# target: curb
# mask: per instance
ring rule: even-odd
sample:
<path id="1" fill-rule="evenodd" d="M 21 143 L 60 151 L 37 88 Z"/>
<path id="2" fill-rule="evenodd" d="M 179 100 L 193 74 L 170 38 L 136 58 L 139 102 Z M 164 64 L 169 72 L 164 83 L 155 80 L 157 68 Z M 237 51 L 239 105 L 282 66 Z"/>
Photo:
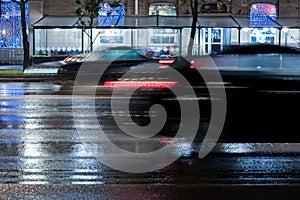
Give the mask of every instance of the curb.
<path id="1" fill-rule="evenodd" d="M 25 75 L 7 76 L 0 76 L 0 82 L 11 82 L 20 81 L 24 82 L 41 81 L 41 82 L 48 81 L 70 81 L 74 80 L 74 77 L 62 75 L 54 74 L 40 74 L 36 75 Z"/>

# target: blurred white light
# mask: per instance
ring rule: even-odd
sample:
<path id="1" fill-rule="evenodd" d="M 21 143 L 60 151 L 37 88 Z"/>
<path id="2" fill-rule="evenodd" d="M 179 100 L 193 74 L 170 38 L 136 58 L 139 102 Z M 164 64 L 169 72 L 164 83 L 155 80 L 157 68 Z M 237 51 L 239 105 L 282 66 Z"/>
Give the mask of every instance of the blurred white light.
<path id="1" fill-rule="evenodd" d="M 249 32 L 249 28 L 243 28 L 241 29 L 245 32 Z"/>
<path id="2" fill-rule="evenodd" d="M 289 29 L 287 27 L 283 27 L 285 28 L 282 28 L 282 31 L 286 33 L 286 31 L 287 33 Z"/>

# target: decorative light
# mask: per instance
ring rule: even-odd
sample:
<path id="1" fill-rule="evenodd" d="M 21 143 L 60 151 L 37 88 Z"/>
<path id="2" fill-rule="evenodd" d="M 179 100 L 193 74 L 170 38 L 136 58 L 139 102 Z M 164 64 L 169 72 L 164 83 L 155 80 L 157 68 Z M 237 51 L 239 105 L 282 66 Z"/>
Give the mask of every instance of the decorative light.
<path id="1" fill-rule="evenodd" d="M 5 39 L 3 38 L 0 39 L 0 49 L 1 47 L 10 48 L 20 48 L 22 47 L 22 43 L 21 16 L 20 6 L 18 4 L 11 1 L 2 1 L 1 10 L 2 14 L 1 16 L 0 25 L 1 29 L 0 29 L 2 36 L 5 35 Z M 28 28 L 28 2 L 26 5 L 26 22 Z"/>
<path id="2" fill-rule="evenodd" d="M 100 4 L 99 17 L 99 25 L 102 26 L 110 26 L 123 25 L 124 23 L 125 7 L 121 2 L 120 6 L 116 7 L 117 8 L 112 7 L 107 3 L 102 3 Z"/>
<path id="3" fill-rule="evenodd" d="M 9 11 L 8 13 L 7 11 L 4 16 L 6 18 L 4 19 L 9 19 L 10 15 Z"/>

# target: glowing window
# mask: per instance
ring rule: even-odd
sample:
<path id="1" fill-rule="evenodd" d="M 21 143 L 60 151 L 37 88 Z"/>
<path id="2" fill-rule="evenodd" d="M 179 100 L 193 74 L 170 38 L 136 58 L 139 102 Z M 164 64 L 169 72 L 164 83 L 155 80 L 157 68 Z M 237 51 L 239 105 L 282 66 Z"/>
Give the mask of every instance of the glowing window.
<path id="1" fill-rule="evenodd" d="M 269 18 L 273 18 L 277 17 L 277 9 L 275 5 L 271 4 L 261 3 L 257 3 L 259 4 L 252 4 L 250 12 L 250 23 L 252 27 L 267 27 L 272 25 L 273 23 L 273 21 Z"/>
<path id="2" fill-rule="evenodd" d="M 275 44 L 277 41 L 277 32 L 275 28 L 274 27 L 274 23 L 273 18 L 277 17 L 277 9 L 275 5 L 271 4 L 261 3 L 257 3 L 259 4 L 252 4 L 251 8 L 250 21 L 250 33 L 250 42 L 253 43 L 266 43 Z"/>
<path id="3" fill-rule="evenodd" d="M 160 15 L 165 16 L 176 16 L 177 14 L 177 9 L 175 5 L 174 4 L 164 3 L 154 3 L 156 4 L 151 4 L 149 10 L 149 15 L 156 15 L 158 11 L 159 16 Z"/>

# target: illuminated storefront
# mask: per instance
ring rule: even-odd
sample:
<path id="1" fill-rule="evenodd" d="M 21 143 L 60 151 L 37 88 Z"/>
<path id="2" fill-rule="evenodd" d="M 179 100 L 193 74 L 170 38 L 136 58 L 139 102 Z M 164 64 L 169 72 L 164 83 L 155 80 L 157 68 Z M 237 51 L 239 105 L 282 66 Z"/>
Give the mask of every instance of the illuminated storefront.
<path id="1" fill-rule="evenodd" d="M 86 30 L 88 34 L 87 34 L 80 28 L 77 25 L 78 17 L 60 17 L 50 16 L 52 17 L 45 16 L 33 25 L 33 27 L 39 26 L 39 29 L 34 28 L 34 42 L 33 47 L 34 55 L 61 55 L 78 54 L 84 52 L 88 52 L 90 49 L 89 30 Z M 116 25 L 120 26 L 124 24 L 125 7 L 122 5 L 116 8 L 111 8 L 108 3 L 101 3 L 101 7 L 99 11 L 99 16 L 94 26 L 100 28 L 93 28 L 93 45 L 94 49 L 103 48 L 106 46 L 119 46 L 125 44 L 125 37 L 126 31 L 118 29 L 113 29 Z M 107 27 L 104 29 L 99 27 Z"/>
<path id="2" fill-rule="evenodd" d="M 33 41 L 34 39 L 33 45 L 34 55 L 59 55 L 74 54 L 82 53 L 83 34 L 81 29 L 75 28 L 72 26 L 79 20 L 75 17 L 49 17 L 45 16 L 36 23 L 40 27 L 37 29 L 33 28 Z"/>
<path id="3" fill-rule="evenodd" d="M 151 3 L 148 8 L 145 4 L 143 13 L 149 15 L 145 16 L 135 16 L 125 15 L 125 9 L 130 13 L 130 8 L 125 8 L 126 3 L 116 8 L 111 6 L 107 3 L 101 3 L 101 8 L 99 11 L 99 15 L 95 20 L 93 31 L 93 50 L 116 46 L 127 46 L 135 48 L 150 48 L 158 52 L 169 48 L 178 53 L 186 54 L 190 36 L 192 19 L 190 15 L 178 16 L 182 9 L 176 7 L 176 4 L 163 2 L 161 3 Z M 232 45 L 256 43 L 267 43 L 300 48 L 300 32 L 299 17 L 278 17 L 278 4 L 272 3 L 256 3 L 249 5 L 249 15 L 219 16 L 204 16 L 204 14 L 198 17 L 196 35 L 194 39 L 194 43 L 193 54 L 198 55 L 208 54 L 222 51 L 227 45 Z M 49 15 L 43 17 L 36 21 L 30 22 L 33 32 L 30 32 L 30 46 L 32 55 L 61 55 L 78 54 L 84 52 L 89 52 L 91 43 L 88 36 L 81 28 L 76 25 L 78 18 L 77 16 L 53 16 Z M 2 12 L 0 24 L 0 61 L 9 61 L 22 60 L 22 39 L 20 14 L 20 10 L 18 5 L 9 0 L 2 0 Z M 29 15 L 28 8 L 34 10 L 30 0 L 26 8 L 27 16 Z M 34 19 L 31 15 L 30 19 Z"/>
<path id="4" fill-rule="evenodd" d="M 192 18 L 188 16 L 168 16 L 151 15 L 147 16 L 123 16 L 120 19 L 118 15 L 109 23 L 104 15 L 97 21 L 102 23 L 93 29 L 94 41 L 94 50 L 116 46 L 126 46 L 141 49 L 147 49 L 160 56 L 162 52 L 171 52 L 171 55 L 181 54 L 186 55 L 190 37 Z M 194 41 L 193 54 L 198 55 L 204 55 L 219 52 L 230 45 L 234 45 L 256 43 L 263 43 L 278 44 L 288 46 L 299 47 L 300 35 L 300 28 L 297 24 L 298 18 L 272 18 L 264 15 L 264 21 L 257 21 L 257 17 L 250 18 L 248 17 L 218 16 L 202 16 L 198 17 L 197 29 Z M 74 54 L 89 51 L 89 41 L 81 29 L 75 26 L 78 19 L 76 16 L 72 17 L 60 17 L 46 16 L 33 25 L 34 35 L 34 49 L 35 55 L 43 55 L 51 53 L 66 54 Z"/>
<path id="5" fill-rule="evenodd" d="M 273 44 L 278 43 L 278 29 L 274 28 L 273 26 L 274 20 L 277 16 L 277 10 L 276 5 L 265 3 L 260 3 L 256 4 L 252 4 L 250 10 L 250 39 L 251 43 L 268 43 Z M 261 28 L 256 28 L 256 27 L 260 27 Z"/>

